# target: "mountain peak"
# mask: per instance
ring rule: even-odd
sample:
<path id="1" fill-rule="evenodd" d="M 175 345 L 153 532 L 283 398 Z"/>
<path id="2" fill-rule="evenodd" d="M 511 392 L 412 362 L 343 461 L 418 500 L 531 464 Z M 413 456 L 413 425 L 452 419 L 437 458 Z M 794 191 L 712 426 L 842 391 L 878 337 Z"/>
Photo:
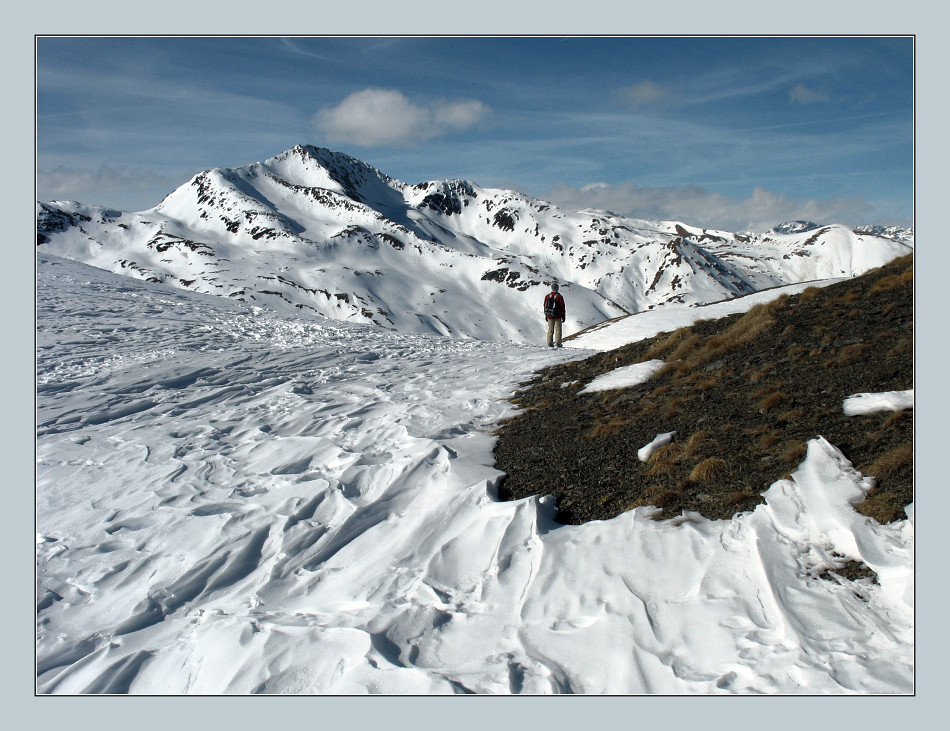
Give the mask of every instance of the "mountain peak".
<path id="1" fill-rule="evenodd" d="M 779 224 L 772 229 L 772 233 L 785 234 L 795 234 L 810 231 L 818 228 L 821 226 L 813 221 L 795 220 L 797 221 L 786 222 Z"/>
<path id="2" fill-rule="evenodd" d="M 310 145 L 299 144 L 262 163 L 288 182 L 306 187 L 332 189 L 356 200 L 367 201 L 378 197 L 380 187 L 401 190 L 405 188 L 405 184 L 386 175 L 371 165 L 344 153 Z"/>

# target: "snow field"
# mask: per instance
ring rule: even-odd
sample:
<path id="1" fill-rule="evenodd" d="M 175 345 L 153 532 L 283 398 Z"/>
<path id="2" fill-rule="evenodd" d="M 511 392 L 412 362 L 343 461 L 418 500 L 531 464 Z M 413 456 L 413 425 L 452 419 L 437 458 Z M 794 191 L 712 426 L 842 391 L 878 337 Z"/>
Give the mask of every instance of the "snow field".
<path id="1" fill-rule="evenodd" d="M 552 497 L 497 503 L 492 430 L 513 409 L 505 399 L 532 371 L 584 353 L 395 333 L 314 318 L 296 319 L 228 301 L 128 280 L 60 259 L 40 257 L 38 285 L 37 590 L 37 690 L 42 693 L 491 693 L 908 693 L 913 691 L 913 518 L 883 528 L 850 508 L 869 486 L 832 445 L 816 438 L 797 473 L 767 489 L 767 504 L 726 522 L 693 515 L 655 523 L 648 507 L 582 526 L 558 526 Z M 863 560 L 879 574 L 881 586 L 817 578 L 844 557 Z"/>

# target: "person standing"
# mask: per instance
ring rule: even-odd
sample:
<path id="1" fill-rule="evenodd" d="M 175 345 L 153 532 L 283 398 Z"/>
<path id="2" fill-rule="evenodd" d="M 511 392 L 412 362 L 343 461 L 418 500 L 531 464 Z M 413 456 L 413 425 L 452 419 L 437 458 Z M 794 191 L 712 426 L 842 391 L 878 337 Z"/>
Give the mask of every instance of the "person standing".
<path id="1" fill-rule="evenodd" d="M 562 347 L 562 324 L 565 320 L 566 312 L 565 305 L 563 297 L 558 293 L 559 286 L 556 282 L 551 285 L 552 291 L 544 298 L 544 313 L 547 323 L 547 343 L 548 347 Z"/>

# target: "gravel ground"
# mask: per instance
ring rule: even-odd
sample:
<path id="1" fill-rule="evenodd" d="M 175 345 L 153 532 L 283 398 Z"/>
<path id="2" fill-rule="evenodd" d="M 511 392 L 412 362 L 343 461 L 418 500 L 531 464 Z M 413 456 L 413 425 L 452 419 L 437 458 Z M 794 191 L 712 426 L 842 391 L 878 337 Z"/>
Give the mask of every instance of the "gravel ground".
<path id="1" fill-rule="evenodd" d="M 913 411 L 845 417 L 842 400 L 855 393 L 913 389 L 913 258 L 909 256 L 853 280 L 783 298 L 740 315 L 710 321 L 540 372 L 514 396 L 521 413 L 501 426 L 495 454 L 497 466 L 507 474 L 500 493 L 503 500 L 553 493 L 558 503 L 557 521 L 573 524 L 608 518 L 643 504 L 663 508 L 657 519 L 671 518 L 686 509 L 716 520 L 755 508 L 769 485 L 793 471 L 804 456 L 806 441 L 820 434 L 844 452 L 858 470 L 878 478 L 877 486 L 858 509 L 884 523 L 905 517 L 903 508 L 913 500 Z M 666 360 L 666 366 L 648 382 L 639 386 L 597 393 L 579 393 L 594 378 L 615 368 L 652 359 Z M 648 463 L 639 462 L 637 451 L 660 433 L 676 431 L 674 444 L 659 450 Z"/>

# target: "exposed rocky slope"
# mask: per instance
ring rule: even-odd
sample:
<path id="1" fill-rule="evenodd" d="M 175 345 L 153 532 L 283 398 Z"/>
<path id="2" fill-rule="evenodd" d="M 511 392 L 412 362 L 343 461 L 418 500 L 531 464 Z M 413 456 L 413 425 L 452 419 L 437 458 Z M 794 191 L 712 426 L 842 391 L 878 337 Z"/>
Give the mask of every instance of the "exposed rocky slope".
<path id="1" fill-rule="evenodd" d="M 884 523 L 905 517 L 903 508 L 913 500 L 913 415 L 911 410 L 849 417 L 843 413 L 842 400 L 856 393 L 913 389 L 913 259 L 909 255 L 855 279 L 783 297 L 741 315 L 706 321 L 585 359 L 549 368 L 525 385 L 515 401 L 523 411 L 504 425 L 495 451 L 498 468 L 508 473 L 502 491 L 505 498 L 552 494 L 557 498 L 559 521 L 574 524 L 613 516 L 643 504 L 663 508 L 657 517 L 669 518 L 685 510 L 726 519 L 763 501 L 759 493 L 797 467 L 805 453 L 805 442 L 820 434 L 845 453 L 859 471 L 877 478 L 877 487 L 858 509 Z M 638 386 L 602 392 L 581 393 L 595 377 L 618 367 L 658 359 L 666 363 L 652 379 Z M 658 434 L 676 431 L 675 441 L 641 463 L 636 452 Z"/>

